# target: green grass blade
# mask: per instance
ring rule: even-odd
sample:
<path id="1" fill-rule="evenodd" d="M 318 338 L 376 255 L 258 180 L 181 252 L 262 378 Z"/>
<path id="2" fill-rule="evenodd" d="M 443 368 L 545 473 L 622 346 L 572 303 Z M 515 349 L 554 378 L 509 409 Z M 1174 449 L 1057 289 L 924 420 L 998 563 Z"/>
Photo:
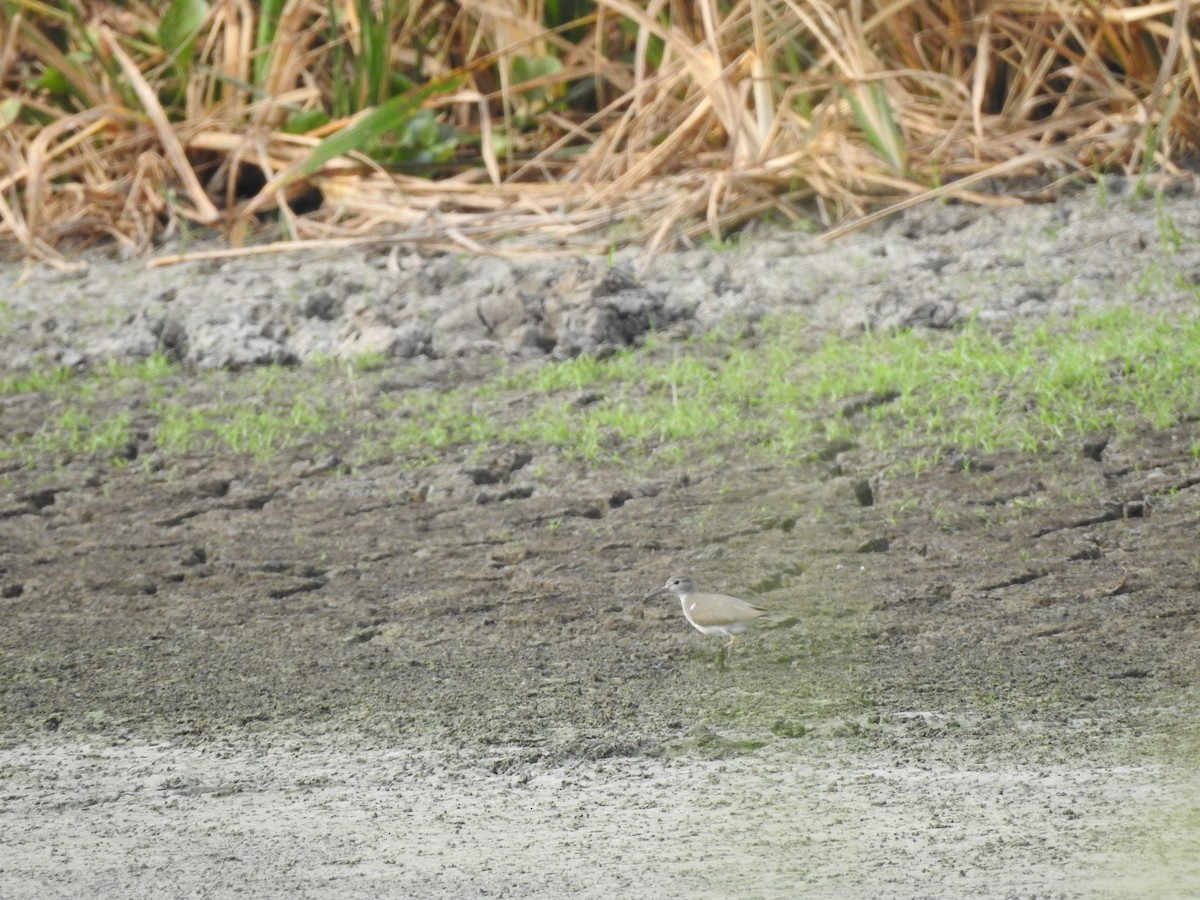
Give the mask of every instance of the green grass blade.
<path id="1" fill-rule="evenodd" d="M 270 67 L 276 31 L 285 0 L 262 0 L 259 9 L 253 70 L 254 84 L 261 85 Z"/>
<path id="2" fill-rule="evenodd" d="M 903 135 L 894 116 L 883 84 L 879 81 L 871 81 L 857 85 L 848 91 L 846 95 L 856 121 L 870 144 L 879 152 L 895 171 L 902 173 L 907 169 L 907 154 L 904 146 Z"/>
<path id="3" fill-rule="evenodd" d="M 401 128 L 421 108 L 421 104 L 430 97 L 455 89 L 462 79 L 455 75 L 428 84 L 413 91 L 394 97 L 355 119 L 352 123 L 318 144 L 309 157 L 300 164 L 300 175 L 310 175 L 332 159 L 366 149 L 389 132 Z"/>

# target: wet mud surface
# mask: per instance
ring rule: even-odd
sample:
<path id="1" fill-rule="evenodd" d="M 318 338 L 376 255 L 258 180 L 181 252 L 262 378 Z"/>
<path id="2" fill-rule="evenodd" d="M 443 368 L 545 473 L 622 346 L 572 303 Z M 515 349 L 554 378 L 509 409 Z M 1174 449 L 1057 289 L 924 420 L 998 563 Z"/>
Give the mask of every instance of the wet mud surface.
<path id="1" fill-rule="evenodd" d="M 550 448 L 497 446 L 482 457 L 367 461 L 347 467 L 296 446 L 271 461 L 197 453 L 165 457 L 159 467 L 117 466 L 87 454 L 32 469 L 8 465 L 0 495 L 0 778 L 6 848 L 0 866 L 0 896 L 353 896 L 1004 897 L 1185 896 L 1200 889 L 1200 792 L 1196 775 L 1200 610 L 1200 479 L 1194 423 L 1107 441 L 1092 436 L 1054 453 L 953 455 L 915 475 L 897 459 L 849 446 L 795 462 L 758 459 L 751 453 L 645 468 L 565 460 Z M 672 597 L 642 598 L 674 571 L 771 609 L 772 621 L 741 639 L 726 671 L 714 665 L 720 641 L 692 631 Z M 483 377 L 481 367 L 404 363 L 434 385 Z M 5 427 L 29 427 L 39 413 L 17 397 L 5 401 Z M 522 416 L 531 398 L 501 397 L 494 415 Z M 364 393 L 396 375 L 388 367 L 367 377 Z"/>

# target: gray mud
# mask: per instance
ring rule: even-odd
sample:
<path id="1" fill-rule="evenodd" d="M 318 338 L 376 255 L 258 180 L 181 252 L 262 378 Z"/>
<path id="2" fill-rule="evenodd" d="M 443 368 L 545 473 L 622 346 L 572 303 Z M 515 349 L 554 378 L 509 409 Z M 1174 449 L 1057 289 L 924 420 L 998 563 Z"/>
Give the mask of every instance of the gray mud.
<path id="1" fill-rule="evenodd" d="M 0 487 L 0 896 L 677 897 L 1179 897 L 1200 895 L 1200 799 L 1197 674 L 1200 669 L 1200 481 L 1194 424 L 1046 453 L 952 457 L 913 476 L 878 454 L 846 446 L 806 461 L 699 460 L 668 467 L 587 466 L 541 446 L 331 465 L 298 446 L 268 462 L 202 453 L 157 454 L 153 466 L 115 466 L 89 455 L 6 468 Z M 473 383 L 509 366 L 639 345 L 646 334 L 752 333 L 765 314 L 802 311 L 814 334 L 896 327 L 953 328 L 974 316 L 995 327 L 1100 306 L 1139 305 L 1194 315 L 1200 271 L 1200 203 L 1185 191 L 1157 203 L 1088 193 L 1056 204 L 997 212 L 934 206 L 828 247 L 778 234 L 730 251 L 699 250 L 654 260 L 504 262 L 386 252 L 206 263 L 163 269 L 93 257 L 85 274 L 7 266 L 0 347 L 8 374 L 49 362 L 84 368 L 164 350 L 184 364 L 196 403 L 223 389 L 202 370 L 286 362 L 321 391 L 311 360 L 376 355 L 362 391 Z M 674 570 L 771 608 L 774 622 L 742 639 L 727 671 L 715 666 L 716 644 L 688 628 L 672 598 L 640 599 Z M 37 429 L 38 396 L 0 398 L 4 430 Z M 491 415 L 522 416 L 528 398 L 502 395 Z M 151 422 L 137 454 L 155 454 Z M 350 422 L 343 459 L 358 440 Z"/>

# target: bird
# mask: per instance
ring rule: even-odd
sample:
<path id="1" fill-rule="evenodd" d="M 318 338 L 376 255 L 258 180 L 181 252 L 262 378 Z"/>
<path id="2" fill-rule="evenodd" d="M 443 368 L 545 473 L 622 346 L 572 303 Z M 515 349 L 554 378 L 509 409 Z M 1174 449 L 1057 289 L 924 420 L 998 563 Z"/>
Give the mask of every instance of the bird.
<path id="1" fill-rule="evenodd" d="M 721 594 L 695 592 L 691 578 L 680 575 L 672 575 L 662 587 L 646 596 L 646 600 L 661 594 L 670 593 L 679 598 L 684 616 L 691 625 L 703 634 L 729 636 L 729 641 L 718 654 L 718 663 L 723 667 L 737 636 L 747 631 L 766 610 L 738 598 Z"/>

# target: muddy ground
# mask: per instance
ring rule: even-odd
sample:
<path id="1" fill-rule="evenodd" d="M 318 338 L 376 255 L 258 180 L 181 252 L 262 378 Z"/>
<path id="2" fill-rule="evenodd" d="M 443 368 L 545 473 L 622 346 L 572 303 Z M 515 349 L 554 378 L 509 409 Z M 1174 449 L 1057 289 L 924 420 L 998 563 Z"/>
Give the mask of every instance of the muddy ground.
<path id="1" fill-rule="evenodd" d="M 0 897 L 198 896 L 481 897 L 1180 897 L 1200 895 L 1200 692 L 1200 475 L 1192 420 L 1170 431 L 1080 438 L 1054 453 L 954 455 L 913 476 L 900 455 L 836 445 L 790 461 L 737 453 L 670 464 L 582 464 L 545 447 L 496 447 L 421 461 L 356 457 L 353 424 L 335 460 L 295 446 L 271 461 L 195 452 L 122 467 L 88 454 L 5 468 L 0 494 Z M 299 300 L 330 333 L 281 328 L 247 333 L 236 316 L 170 314 L 181 362 L 251 365 L 285 352 L 303 380 L 306 348 L 384 351 L 392 361 L 363 376 L 362 393 L 484 379 L 502 358 L 521 364 L 637 340 L 645 302 L 681 336 L 783 307 L 798 284 L 816 336 L 865 324 L 952 327 L 973 312 L 994 323 L 1071 314 L 1079 306 L 1152 302 L 1195 314 L 1197 199 L 1187 191 L 1166 202 L 1186 241 L 1164 247 L 1162 209 L 1152 201 L 1099 202 L 1094 195 L 1015 212 L 935 208 L 825 249 L 799 235 L 662 262 L 642 283 L 660 287 L 604 307 L 633 313 L 587 318 L 579 298 L 561 304 L 571 315 L 511 322 L 508 332 L 340 302 L 346 267 L 361 266 L 355 291 L 371 298 L 379 279 L 412 277 L 365 252 L 322 280 L 334 306 Z M 85 275 L 7 267 L 9 370 L 49 358 L 85 368 L 100 353 L 143 353 L 140 321 L 165 344 L 161 306 L 206 289 L 232 308 L 267 277 L 313 278 L 302 260 L 156 270 L 94 258 Z M 718 641 L 692 631 L 672 598 L 641 599 L 676 570 L 770 608 L 774 621 L 742 639 L 726 671 L 715 666 Z M 682 305 L 670 285 L 716 269 L 743 285 Z M 1140 273 L 1165 266 L 1186 290 L 1153 298 L 1128 293 Z M 38 396 L 0 399 L 5 431 L 37 427 Z M 489 415 L 522 416 L 531 399 L 504 395 Z M 216 353 L 204 321 L 243 342 Z M 222 382 L 198 379 L 183 386 L 202 403 Z M 753 288 L 773 278 L 787 282 L 773 296 Z"/>

